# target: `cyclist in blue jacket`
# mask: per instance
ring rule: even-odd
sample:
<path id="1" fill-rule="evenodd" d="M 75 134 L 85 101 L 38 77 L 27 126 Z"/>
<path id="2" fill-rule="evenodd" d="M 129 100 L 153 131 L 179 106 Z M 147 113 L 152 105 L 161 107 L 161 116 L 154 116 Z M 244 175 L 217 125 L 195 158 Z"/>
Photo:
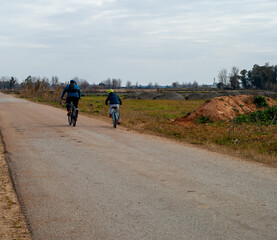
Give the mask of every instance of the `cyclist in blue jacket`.
<path id="1" fill-rule="evenodd" d="M 122 102 L 118 95 L 116 93 L 115 94 L 113 89 L 109 89 L 108 92 L 108 97 L 106 99 L 105 103 L 107 106 L 109 101 L 110 107 L 110 112 L 109 110 L 110 114 L 109 117 L 111 118 L 112 109 L 113 107 L 117 107 L 119 113 L 119 105 L 122 105 Z M 119 121 L 118 122 L 119 124 Z"/>
<path id="2" fill-rule="evenodd" d="M 76 114 L 78 117 L 78 104 L 79 100 L 81 97 L 81 92 L 80 88 L 75 80 L 70 80 L 70 84 L 67 85 L 63 90 L 61 97 L 62 100 L 64 96 L 66 92 L 67 93 L 66 104 L 68 113 L 66 114 L 69 116 L 71 112 L 70 111 L 70 103 L 72 102 L 76 109 Z"/>

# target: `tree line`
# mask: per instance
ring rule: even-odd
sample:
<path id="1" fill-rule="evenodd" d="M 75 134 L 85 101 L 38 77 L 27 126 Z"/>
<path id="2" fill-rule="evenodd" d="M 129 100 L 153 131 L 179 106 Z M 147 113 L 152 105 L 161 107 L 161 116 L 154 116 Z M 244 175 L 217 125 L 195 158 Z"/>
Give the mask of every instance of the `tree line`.
<path id="1" fill-rule="evenodd" d="M 56 76 L 51 77 L 50 79 L 46 77 L 41 77 L 29 76 L 20 83 L 15 77 L 2 76 L 0 79 L 0 89 L 12 90 L 33 89 L 36 91 L 39 90 L 52 90 L 63 87 L 70 82 L 60 82 L 59 78 Z M 77 77 L 73 78 L 83 90 L 104 89 L 111 89 L 109 88 L 118 89 L 122 88 L 133 89 L 138 89 L 144 87 L 137 82 L 133 85 L 131 81 L 127 81 L 124 87 L 120 78 L 109 78 L 100 82 L 99 84 L 94 84 L 96 83 L 90 84 L 87 80 Z M 150 83 L 145 88 L 156 88 L 159 86 L 157 82 L 153 85 L 154 84 Z"/>
<path id="2" fill-rule="evenodd" d="M 0 79 L 0 89 L 14 90 L 21 89 L 29 88 L 40 89 L 54 89 L 61 85 L 57 76 L 53 76 L 50 81 L 48 78 L 44 77 L 43 78 L 39 77 L 28 76 L 27 78 L 20 83 L 19 83 L 18 79 L 14 77 L 2 76 Z"/>
<path id="3" fill-rule="evenodd" d="M 229 75 L 227 74 L 227 70 L 224 68 L 219 72 L 218 77 L 219 82 L 217 85 L 218 88 L 226 88 L 237 89 L 241 88 L 248 89 L 253 89 L 270 90 L 277 91 L 277 65 L 271 65 L 267 62 L 264 66 L 260 66 L 256 63 L 251 70 L 244 69 L 240 71 L 237 67 L 233 67 Z"/>
<path id="4" fill-rule="evenodd" d="M 1 77 L 0 80 L 0 89 L 13 89 L 22 87 L 18 84 L 18 80 L 16 78 L 12 77 L 11 78 L 5 77 Z"/>
<path id="5" fill-rule="evenodd" d="M 218 82 L 217 87 L 220 89 L 237 89 L 241 88 L 246 89 L 260 89 L 277 91 L 277 65 L 270 66 L 268 62 L 262 66 L 255 64 L 251 70 L 242 69 L 240 72 L 238 67 L 232 67 L 231 71 L 229 75 L 224 67 L 218 74 Z M 142 86 L 137 82 L 133 85 L 131 81 L 127 81 L 125 86 L 122 85 L 122 79 L 109 78 L 100 82 L 99 84 L 91 84 L 86 80 L 75 76 L 74 80 L 76 80 L 81 89 L 89 91 L 95 89 L 107 89 L 111 88 L 115 89 L 124 88 L 130 89 L 153 88 L 169 87 L 174 88 L 185 88 L 196 89 L 200 86 L 196 81 L 187 83 L 174 82 L 169 86 L 161 86 L 157 83 L 149 82 L 147 86 Z M 29 76 L 20 83 L 19 82 L 16 77 L 10 77 L 4 76 L 0 78 L 0 89 L 32 89 L 36 91 L 39 90 L 51 90 L 64 87 L 67 83 L 60 82 L 58 76 L 52 76 L 50 79 L 46 77 L 39 77 Z"/>
<path id="6" fill-rule="evenodd" d="M 29 74 L 29 76 L 20 83 L 19 83 L 18 79 L 14 77 L 2 76 L 0 79 L 0 89 L 12 90 L 16 90 L 25 89 L 25 88 L 29 89 L 33 88 L 35 90 L 51 90 L 56 89 L 60 87 L 64 87 L 69 81 L 64 83 L 60 81 L 58 77 L 54 76 L 50 79 L 46 77 L 40 77 L 30 76 Z M 102 88 L 122 88 L 122 80 L 113 78 L 113 79 L 108 78 L 107 80 L 102 81 L 98 84 L 92 83 L 94 84 L 90 84 L 87 80 L 83 79 L 80 79 L 79 77 L 75 77 L 71 79 L 74 79 L 81 88 L 81 89 Z M 132 88 L 132 83 L 129 81 L 127 81 L 126 87 Z M 137 85 L 138 87 L 138 82 Z"/>

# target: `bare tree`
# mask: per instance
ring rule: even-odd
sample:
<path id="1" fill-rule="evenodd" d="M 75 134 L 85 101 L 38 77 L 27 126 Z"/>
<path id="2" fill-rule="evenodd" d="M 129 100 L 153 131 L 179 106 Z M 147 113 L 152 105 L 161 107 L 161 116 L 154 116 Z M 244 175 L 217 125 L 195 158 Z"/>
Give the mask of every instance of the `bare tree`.
<path id="1" fill-rule="evenodd" d="M 235 67 L 234 65 L 231 70 L 231 74 L 230 72 L 229 77 L 230 84 L 233 89 L 238 89 L 239 87 L 239 68 Z"/>
<path id="2" fill-rule="evenodd" d="M 186 83 L 185 84 L 184 82 L 183 87 L 186 87 L 190 89 L 192 88 L 192 83 L 190 82 Z"/>
<path id="3" fill-rule="evenodd" d="M 102 87 L 103 86 L 106 88 L 112 88 L 112 82 L 110 78 L 106 79 L 108 80 L 103 81 L 100 83 Z"/>
<path id="4" fill-rule="evenodd" d="M 112 88 L 119 89 L 117 88 L 121 88 L 121 83 L 122 83 L 121 79 L 112 79 Z"/>
<path id="5" fill-rule="evenodd" d="M 197 90 L 198 86 L 198 84 L 195 80 L 192 85 L 192 88 L 196 90 Z"/>
<path id="6" fill-rule="evenodd" d="M 148 87 L 149 89 L 153 88 L 153 83 L 151 82 L 148 83 Z"/>
<path id="7" fill-rule="evenodd" d="M 56 88 L 59 84 L 59 80 L 57 76 L 52 76 L 51 81 L 51 86 L 52 88 Z"/>
<path id="8" fill-rule="evenodd" d="M 177 88 L 180 87 L 179 81 L 178 83 L 177 81 L 172 83 L 173 88 Z"/>
<path id="9" fill-rule="evenodd" d="M 12 76 L 9 82 L 9 88 L 12 89 L 14 88 L 17 82 L 17 80 L 13 77 Z"/>
<path id="10" fill-rule="evenodd" d="M 109 78 L 105 81 L 106 85 L 107 88 L 111 88 L 112 86 L 112 80 Z"/>
<path id="11" fill-rule="evenodd" d="M 122 80 L 120 79 L 117 80 L 118 84 L 118 88 L 121 88 L 122 84 Z"/>
<path id="12" fill-rule="evenodd" d="M 233 66 L 231 70 L 231 71 L 230 75 L 235 76 L 233 75 L 238 75 L 239 73 L 239 68 L 234 66 Z"/>
<path id="13" fill-rule="evenodd" d="M 131 81 L 127 81 L 126 86 L 127 89 L 129 89 L 133 86 L 132 85 Z"/>
<path id="14" fill-rule="evenodd" d="M 41 88 L 42 90 L 46 90 L 47 88 L 47 91 L 50 87 L 49 79 L 46 77 L 44 77 L 41 82 Z"/>
<path id="15" fill-rule="evenodd" d="M 224 67 L 219 73 L 218 76 L 219 82 L 223 84 L 223 85 L 227 85 L 227 71 Z"/>
<path id="16" fill-rule="evenodd" d="M 80 87 L 83 89 L 88 89 L 90 86 L 89 82 L 86 80 L 85 79 L 81 79 L 80 82 Z"/>

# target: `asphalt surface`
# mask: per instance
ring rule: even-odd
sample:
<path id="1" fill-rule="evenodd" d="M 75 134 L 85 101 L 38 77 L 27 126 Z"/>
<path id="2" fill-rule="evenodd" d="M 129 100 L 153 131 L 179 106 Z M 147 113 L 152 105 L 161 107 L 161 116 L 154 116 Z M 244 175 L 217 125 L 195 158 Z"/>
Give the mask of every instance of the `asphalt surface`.
<path id="1" fill-rule="evenodd" d="M 97 120 L 80 115 L 76 128 L 67 126 L 66 111 L 64 110 L 15 98 L 0 93 L 0 127 L 6 146 L 6 156 L 25 215 L 35 240 L 48 239 L 69 239 L 134 240 L 205 239 L 210 240 L 225 239 L 277 240 L 277 170 L 259 164 L 243 161 L 190 146 L 159 138 L 135 133 L 121 128 L 113 129 L 112 123 Z"/>

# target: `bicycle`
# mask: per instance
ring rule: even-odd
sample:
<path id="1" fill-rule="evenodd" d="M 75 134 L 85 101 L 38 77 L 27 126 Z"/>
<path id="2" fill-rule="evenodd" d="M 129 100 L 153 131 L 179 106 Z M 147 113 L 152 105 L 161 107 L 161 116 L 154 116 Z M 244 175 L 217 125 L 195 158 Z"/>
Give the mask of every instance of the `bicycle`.
<path id="1" fill-rule="evenodd" d="M 115 129 L 118 123 L 119 117 L 119 111 L 118 107 L 114 106 L 113 108 L 112 106 L 111 113 L 113 122 L 113 126 Z"/>
<path id="2" fill-rule="evenodd" d="M 69 106 L 70 114 L 68 116 L 68 122 L 70 126 L 71 124 L 74 128 L 76 126 L 77 118 L 78 117 L 77 114 L 77 110 L 76 108 L 72 102 L 70 102 Z M 63 100 L 65 100 L 64 98 Z"/>
<path id="3" fill-rule="evenodd" d="M 70 115 L 68 117 L 68 121 L 69 125 L 73 124 L 72 125 L 74 128 L 76 125 L 77 119 L 77 115 L 76 108 L 72 103 L 71 101 L 70 104 Z"/>

